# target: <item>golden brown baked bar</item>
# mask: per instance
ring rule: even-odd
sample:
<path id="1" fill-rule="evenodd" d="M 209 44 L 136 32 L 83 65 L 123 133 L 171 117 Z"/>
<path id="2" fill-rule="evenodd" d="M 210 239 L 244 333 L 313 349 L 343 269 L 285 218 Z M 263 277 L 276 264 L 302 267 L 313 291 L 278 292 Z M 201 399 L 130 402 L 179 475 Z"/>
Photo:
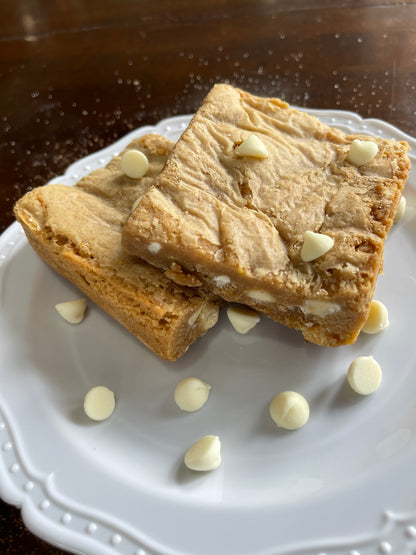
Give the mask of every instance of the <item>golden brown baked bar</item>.
<path id="1" fill-rule="evenodd" d="M 40 256 L 57 271 L 72 282 L 93 301 L 123 325 L 162 358 L 173 361 L 185 352 L 189 345 L 216 323 L 218 316 L 218 304 L 213 295 L 197 288 L 192 289 L 176 285 L 159 270 L 125 252 L 121 247 L 121 230 L 135 200 L 143 194 L 162 167 L 173 144 L 159 135 L 148 135 L 133 141 L 126 149 L 136 148 L 145 153 L 149 160 L 150 166 L 146 176 L 140 179 L 131 179 L 121 172 L 119 155 L 104 168 L 96 170 L 72 187 L 59 184 L 52 184 L 34 189 L 17 202 L 15 209 L 16 218 L 21 223 L 31 245 Z"/>
<path id="2" fill-rule="evenodd" d="M 227 85 L 215 85 L 174 148 L 164 168 L 125 225 L 123 231 L 123 246 L 127 250 L 166 270 L 173 280 L 184 269 L 226 300 L 246 304 L 293 328 L 301 330 L 307 340 L 321 345 L 334 346 L 354 342 L 367 317 L 378 274 L 382 269 L 384 243 L 410 169 L 407 143 L 374 138 L 380 152 L 368 163 L 357 167 L 346 159 L 353 139 L 369 139 L 363 136 L 349 135 L 325 125 L 314 117 L 291 108 L 281 100 L 256 97 Z M 325 254 L 310 262 L 303 262 L 301 255 L 305 231 L 326 234 L 334 240 L 334 246 Z M 251 134 L 260 138 L 269 156 L 262 160 L 236 154 L 236 149 Z"/>

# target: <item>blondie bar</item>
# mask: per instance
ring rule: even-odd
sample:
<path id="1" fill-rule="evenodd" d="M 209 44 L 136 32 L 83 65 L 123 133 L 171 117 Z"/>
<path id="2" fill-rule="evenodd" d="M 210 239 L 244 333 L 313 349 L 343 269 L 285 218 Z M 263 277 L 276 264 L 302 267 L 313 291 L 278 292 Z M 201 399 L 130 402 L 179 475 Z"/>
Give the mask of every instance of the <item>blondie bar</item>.
<path id="1" fill-rule="evenodd" d="M 32 247 L 47 263 L 77 286 L 81 291 L 135 335 L 159 356 L 168 360 L 174 360 L 183 355 L 189 345 L 216 323 L 220 304 L 214 295 L 200 288 L 189 288 L 178 285 L 166 277 L 162 271 L 126 253 L 121 246 L 121 229 L 134 203 L 146 190 L 161 169 L 173 144 L 159 135 L 154 134 L 135 139 L 125 150 L 137 149 L 145 154 L 149 161 L 149 169 L 144 177 L 136 180 L 126 176 L 120 166 L 121 155 L 116 157 L 104 168 L 98 169 L 82 179 L 74 187 L 58 184 L 51 184 L 31 190 L 15 205 L 15 215 L 22 226 Z"/>
<path id="2" fill-rule="evenodd" d="M 171 279 L 193 275 L 195 284 L 203 284 L 225 300 L 245 304 L 290 327 L 301 330 L 307 340 L 323 346 L 336 346 L 354 342 L 367 317 L 377 278 L 382 269 L 384 245 L 410 169 L 407 143 L 362 135 L 348 135 L 277 99 L 257 97 L 228 85 L 215 85 L 175 146 L 163 169 L 124 226 L 122 243 L 126 251 L 162 268 Z M 351 154 L 360 141 L 372 151 L 370 161 L 356 163 Z"/>

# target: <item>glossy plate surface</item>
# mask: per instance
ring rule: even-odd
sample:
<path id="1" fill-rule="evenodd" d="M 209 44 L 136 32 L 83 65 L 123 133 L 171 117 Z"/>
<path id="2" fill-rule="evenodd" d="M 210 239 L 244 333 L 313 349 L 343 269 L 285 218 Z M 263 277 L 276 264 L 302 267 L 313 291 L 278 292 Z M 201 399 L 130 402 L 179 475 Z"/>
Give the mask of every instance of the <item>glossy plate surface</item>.
<path id="1" fill-rule="evenodd" d="M 0 237 L 0 495 L 4 500 L 22 507 L 23 520 L 34 533 L 71 551 L 91 554 L 168 555 L 338 555 L 412 554 L 416 548 L 416 353 L 414 331 L 416 296 L 416 174 L 413 170 L 406 189 L 407 210 L 403 219 L 393 228 L 386 244 L 384 274 L 379 277 L 376 295 L 389 309 L 390 328 L 376 336 L 362 335 L 354 345 L 329 350 L 305 343 L 300 334 L 263 318 L 248 335 L 237 335 L 223 313 L 218 325 L 189 349 L 188 353 L 174 364 L 161 361 L 113 320 L 89 301 L 87 317 L 79 327 L 65 323 L 53 308 L 56 303 L 81 297 L 77 289 L 54 272 L 32 252 L 17 222 Z M 54 182 L 73 184 L 83 175 L 105 164 L 134 137 L 154 131 L 176 141 L 191 117 L 181 115 L 135 131 L 109 147 L 74 164 Z M 312 414 L 307 425 L 294 433 L 277 429 L 268 415 L 269 402 L 279 391 L 294 389 L 308 398 Z M 413 149 L 412 160 L 415 167 L 416 141 L 385 122 L 363 119 L 349 112 L 308 110 L 326 123 L 348 132 L 360 132 L 409 141 Z M 384 370 L 381 388 L 371 397 L 359 398 L 344 385 L 348 365 L 356 356 L 372 354 Z M 212 473 L 194 473 L 183 467 L 183 454 L 196 439 L 209 433 L 221 436 L 223 464 Z M 213 386 L 208 403 L 195 414 L 182 413 L 174 404 L 173 392 L 178 380 L 195 375 Z M 116 393 L 117 409 L 109 421 L 94 423 L 83 414 L 82 399 L 93 385 L 106 385 Z"/>

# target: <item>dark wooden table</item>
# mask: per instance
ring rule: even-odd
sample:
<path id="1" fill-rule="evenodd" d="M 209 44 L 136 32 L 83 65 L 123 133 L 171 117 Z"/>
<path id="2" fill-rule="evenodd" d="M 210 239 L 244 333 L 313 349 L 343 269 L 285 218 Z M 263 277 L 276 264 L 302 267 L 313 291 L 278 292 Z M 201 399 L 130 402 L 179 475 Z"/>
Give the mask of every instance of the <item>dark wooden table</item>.
<path id="1" fill-rule="evenodd" d="M 416 1 L 345 0 L 340 2 L 329 0 L 202 0 L 195 2 L 180 0 L 81 0 L 69 2 L 17 0 L 0 5 L 0 126 L 0 220 L 1 232 L 13 222 L 12 208 L 16 200 L 28 190 L 63 172 L 70 163 L 113 142 L 134 128 L 174 115 L 193 112 L 214 83 L 227 81 L 258 95 L 277 96 L 295 105 L 355 111 L 363 116 L 383 119 L 416 136 Z M 0 501 L 0 552 L 4 554 L 63 553 L 38 539 L 25 529 L 18 510 Z"/>

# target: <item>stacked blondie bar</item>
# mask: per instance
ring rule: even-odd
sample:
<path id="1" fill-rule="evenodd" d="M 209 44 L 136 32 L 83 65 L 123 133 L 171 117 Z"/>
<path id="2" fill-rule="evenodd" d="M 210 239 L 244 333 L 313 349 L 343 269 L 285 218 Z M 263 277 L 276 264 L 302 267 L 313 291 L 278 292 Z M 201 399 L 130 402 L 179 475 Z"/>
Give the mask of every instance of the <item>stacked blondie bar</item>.
<path id="1" fill-rule="evenodd" d="M 257 97 L 226 84 L 214 86 L 175 145 L 156 135 L 141 137 L 126 149 L 140 149 L 151 162 L 145 177 L 136 178 L 125 176 L 118 156 L 104 169 L 94 172 L 74 187 L 51 185 L 33 190 L 17 203 L 15 212 L 35 250 L 52 265 L 162 357 L 173 360 L 182 355 L 190 344 L 215 324 L 222 301 L 245 305 L 287 326 L 301 331 L 306 340 L 326 347 L 354 343 L 368 316 L 378 276 L 382 270 L 384 247 L 410 168 L 407 143 L 362 135 L 348 135 L 277 99 Z"/>

